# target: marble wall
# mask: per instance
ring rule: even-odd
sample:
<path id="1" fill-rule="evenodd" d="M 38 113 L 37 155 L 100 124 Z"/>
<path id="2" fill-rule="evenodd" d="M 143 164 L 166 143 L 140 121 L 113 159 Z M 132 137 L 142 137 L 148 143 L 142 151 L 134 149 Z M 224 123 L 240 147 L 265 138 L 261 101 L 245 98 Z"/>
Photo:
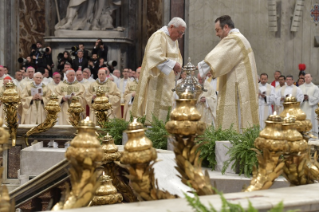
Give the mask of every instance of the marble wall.
<path id="1" fill-rule="evenodd" d="M 43 40 L 45 33 L 45 1 L 41 0 L 19 0 L 19 56 L 24 57 L 28 56 L 30 53 L 31 45 L 40 40 L 43 44 Z"/>
<path id="2" fill-rule="evenodd" d="M 190 56 L 194 64 L 204 59 L 205 55 L 217 45 L 219 38 L 215 36 L 214 25 L 214 20 L 218 17 L 225 14 L 231 15 L 236 27 L 245 35 L 250 42 L 255 55 L 258 73 L 267 72 L 271 81 L 273 80 L 273 74 L 275 70 L 280 70 L 284 75 L 293 74 L 296 79 L 299 73 L 298 66 L 299 63 L 305 63 L 307 67 L 306 72 L 310 72 L 314 76 L 318 76 L 319 56 L 318 48 L 314 48 L 314 36 L 319 36 L 319 26 L 313 22 L 310 16 L 310 11 L 314 4 L 318 4 L 319 0 L 305 0 L 299 29 L 296 33 L 290 31 L 292 17 L 294 10 L 296 1 L 277 0 L 278 32 L 270 32 L 268 29 L 268 8 L 267 1 L 263 0 L 187 0 L 186 19 L 188 24 L 187 37 L 185 44 L 187 49 L 185 56 Z M 312 80 L 319 85 L 319 78 L 315 77 Z"/>

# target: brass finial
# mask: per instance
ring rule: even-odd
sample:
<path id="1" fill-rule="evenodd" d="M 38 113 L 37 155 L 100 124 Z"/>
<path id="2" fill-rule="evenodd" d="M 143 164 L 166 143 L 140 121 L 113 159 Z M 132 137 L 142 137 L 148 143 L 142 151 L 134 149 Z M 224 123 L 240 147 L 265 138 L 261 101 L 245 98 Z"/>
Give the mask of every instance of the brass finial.
<path id="1" fill-rule="evenodd" d="M 79 125 L 79 127 L 91 127 L 95 128 L 95 124 L 88 118 L 90 117 L 86 117 L 86 119 L 82 120 Z"/>
<path id="2" fill-rule="evenodd" d="M 129 123 L 128 128 L 128 130 L 133 130 L 142 129 L 143 127 L 143 125 L 139 122 L 137 122 L 137 118 L 135 118 L 134 117 L 133 122 Z"/>

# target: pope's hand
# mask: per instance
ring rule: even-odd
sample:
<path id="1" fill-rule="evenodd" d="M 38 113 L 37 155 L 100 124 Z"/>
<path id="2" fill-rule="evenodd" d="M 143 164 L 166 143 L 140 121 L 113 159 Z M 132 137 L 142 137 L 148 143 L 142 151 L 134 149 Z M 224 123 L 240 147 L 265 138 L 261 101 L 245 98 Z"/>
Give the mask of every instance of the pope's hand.
<path id="1" fill-rule="evenodd" d="M 177 61 L 173 69 L 176 75 L 177 74 L 180 72 L 181 72 L 181 66 Z"/>

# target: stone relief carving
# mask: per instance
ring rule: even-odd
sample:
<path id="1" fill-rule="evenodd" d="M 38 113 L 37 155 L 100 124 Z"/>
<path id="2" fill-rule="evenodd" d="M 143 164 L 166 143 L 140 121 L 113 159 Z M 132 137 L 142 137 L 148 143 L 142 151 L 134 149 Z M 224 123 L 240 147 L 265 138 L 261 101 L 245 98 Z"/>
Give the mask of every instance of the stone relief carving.
<path id="1" fill-rule="evenodd" d="M 55 29 L 57 30 L 61 29 L 68 30 L 101 30 L 112 29 L 114 28 L 112 15 L 113 11 L 118 9 L 121 5 L 121 0 L 70 0 L 67 8 L 67 12 L 66 17 L 56 24 Z"/>

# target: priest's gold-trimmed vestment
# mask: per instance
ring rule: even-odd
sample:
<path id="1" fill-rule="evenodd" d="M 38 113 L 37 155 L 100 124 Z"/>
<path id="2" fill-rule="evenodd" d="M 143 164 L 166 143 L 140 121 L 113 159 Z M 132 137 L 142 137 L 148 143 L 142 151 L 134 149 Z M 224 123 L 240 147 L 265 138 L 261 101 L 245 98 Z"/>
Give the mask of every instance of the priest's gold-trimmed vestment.
<path id="1" fill-rule="evenodd" d="M 138 85 L 132 108 L 132 115 L 135 117 L 140 117 L 146 114 L 146 120 L 150 122 L 152 121 L 152 114 L 161 120 L 165 121 L 167 116 L 168 111 L 172 106 L 172 98 L 173 94 L 172 90 L 175 86 L 175 75 L 173 71 L 170 71 L 168 75 L 164 74 L 157 66 L 168 60 L 175 61 L 182 65 L 182 57 L 179 50 L 178 41 L 173 41 L 167 33 L 162 30 L 157 30 L 149 39 L 145 51 Z"/>
<path id="2" fill-rule="evenodd" d="M 237 29 L 234 29 L 229 32 L 228 36 L 224 37 L 210 53 L 205 57 L 204 62 L 208 64 L 213 78 L 219 77 L 219 91 L 217 117 L 217 126 L 222 127 L 222 129 L 228 129 L 232 124 L 237 131 L 241 131 L 242 128 L 247 128 L 259 124 L 258 101 L 257 97 L 258 93 L 258 83 L 257 70 L 255 62 L 254 54 L 249 42 Z M 200 74 L 203 75 L 200 67 L 202 61 L 199 65 Z"/>
<path id="3" fill-rule="evenodd" d="M 112 106 L 112 108 L 113 112 L 109 111 L 111 114 L 109 118 L 121 118 L 120 97 L 121 97 L 120 92 L 115 83 L 107 78 L 105 82 L 100 83 L 98 78 L 96 81 L 91 83 L 88 89 L 85 94 L 85 97 L 86 101 L 90 108 L 90 120 L 95 123 L 96 123 L 96 116 L 94 110 L 92 106 L 93 102 L 92 101 L 92 97 L 95 95 L 98 88 L 99 87 L 105 91 L 108 96 L 108 99 Z"/>
<path id="4" fill-rule="evenodd" d="M 84 86 L 76 81 L 70 83 L 65 80 L 63 82 L 56 86 L 55 91 L 58 97 L 58 101 L 61 105 L 61 111 L 58 115 L 58 124 L 61 125 L 70 125 L 69 121 L 69 117 L 68 110 L 71 103 L 71 98 L 65 102 L 61 100 L 64 96 L 71 95 L 73 92 L 73 96 L 79 96 L 80 102 L 84 109 L 86 105 L 83 96 L 85 90 Z"/>

